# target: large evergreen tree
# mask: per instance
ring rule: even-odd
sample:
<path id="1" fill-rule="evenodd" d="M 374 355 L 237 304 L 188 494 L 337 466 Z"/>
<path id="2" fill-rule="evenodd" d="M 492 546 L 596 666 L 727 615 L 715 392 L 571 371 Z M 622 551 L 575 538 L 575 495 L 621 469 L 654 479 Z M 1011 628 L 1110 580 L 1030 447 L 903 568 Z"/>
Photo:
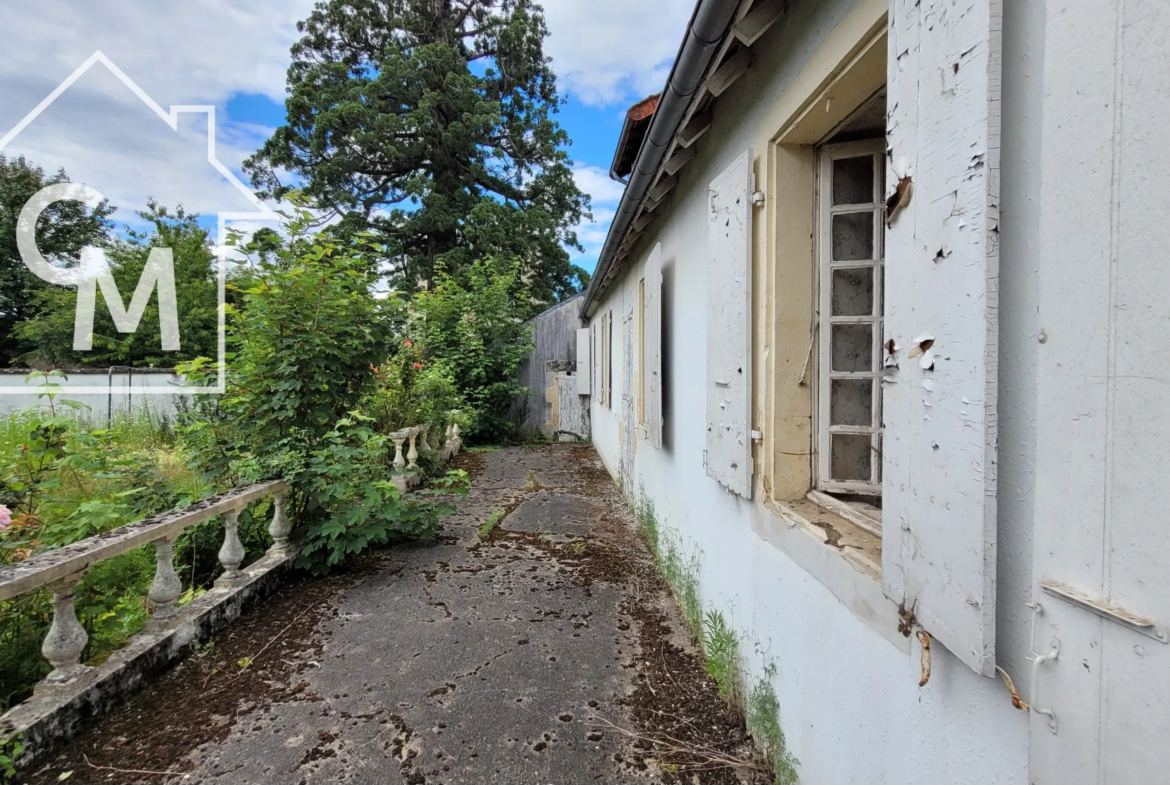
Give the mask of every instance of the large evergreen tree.
<path id="1" fill-rule="evenodd" d="M 587 283 L 587 273 L 571 264 L 565 247 L 578 245 L 572 228 L 588 210 L 588 200 L 575 186 L 564 149 L 569 139 L 552 117 L 561 101 L 542 43 L 547 33 L 541 8 L 526 0 L 323 0 L 298 28 L 304 37 L 294 45 L 288 77 L 287 123 L 244 165 L 256 185 L 277 196 L 295 187 L 344 218 L 336 231 L 372 231 L 384 240 L 387 256 L 407 283 L 431 281 L 439 268 L 458 276 L 476 259 L 490 256 L 519 258 L 530 297 L 547 302 L 564 297 Z M 293 172 L 293 182 L 280 181 L 280 170 Z"/>
<path id="2" fill-rule="evenodd" d="M 55 287 L 34 275 L 21 260 L 16 239 L 16 225 L 21 211 L 29 199 L 46 186 L 70 181 L 63 168 L 51 176 L 22 157 L 9 159 L 0 153 L 0 367 L 7 367 L 35 348 L 34 343 L 18 334 L 16 326 L 38 315 L 37 294 Z M 83 247 L 102 244 L 112 226 L 110 218 L 115 209 L 105 202 L 91 210 L 79 201 L 59 201 L 48 207 L 42 214 L 37 226 L 38 248 L 46 259 L 59 264 L 77 263 Z"/>

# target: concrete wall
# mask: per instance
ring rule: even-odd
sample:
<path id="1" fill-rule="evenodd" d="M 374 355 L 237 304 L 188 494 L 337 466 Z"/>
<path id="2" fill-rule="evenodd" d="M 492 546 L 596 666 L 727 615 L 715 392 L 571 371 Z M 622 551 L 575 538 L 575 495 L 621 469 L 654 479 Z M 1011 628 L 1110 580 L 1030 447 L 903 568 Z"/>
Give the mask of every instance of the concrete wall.
<path id="1" fill-rule="evenodd" d="M 576 355 L 576 330 L 582 326 L 579 317 L 582 295 L 578 295 L 554 306 L 525 323 L 532 333 L 533 351 L 518 370 L 518 382 L 527 388 L 527 394 L 513 409 L 512 420 L 523 435 L 543 433 L 545 422 L 550 420 L 551 408 L 545 392 L 553 381 L 556 370 L 575 371 Z M 549 371 L 549 362 L 558 364 L 559 368 Z"/>
<path id="2" fill-rule="evenodd" d="M 132 372 L 119 371 L 111 374 L 101 370 L 70 372 L 67 379 L 52 378 L 26 382 L 27 371 L 0 371 L 0 388 L 25 387 L 27 392 L 0 392 L 0 415 L 35 405 L 48 406 L 37 395 L 37 388 L 47 381 L 62 386 L 60 397 L 78 401 L 89 407 L 85 414 L 98 423 L 105 422 L 111 407 L 115 413 L 148 410 L 154 415 L 174 420 L 177 402 L 173 389 L 179 382 L 179 377 L 169 371 L 137 369 Z M 70 388 L 110 387 L 114 392 L 105 394 L 70 394 Z"/>
<path id="3" fill-rule="evenodd" d="M 896 609 L 883 595 L 879 580 L 853 569 L 836 551 L 789 528 L 761 501 L 739 499 L 707 476 L 703 464 L 706 375 L 707 186 L 756 139 L 757 124 L 788 87 L 827 35 L 851 10 L 848 0 L 791 2 L 788 17 L 756 45 L 753 69 L 719 101 L 713 126 L 700 141 L 697 158 L 681 172 L 681 182 L 635 255 L 640 257 L 596 311 L 594 321 L 611 310 L 619 327 L 632 312 L 646 255 L 660 241 L 664 260 L 664 389 L 666 418 L 663 449 L 654 450 L 624 427 L 623 377 L 632 364 L 623 360 L 622 332 L 614 337 L 614 406 L 591 405 L 593 441 L 613 474 L 622 475 L 628 495 L 646 494 L 662 524 L 679 532 L 685 544 L 700 556 L 703 603 L 723 610 L 744 636 L 749 669 L 759 675 L 769 660 L 778 667 L 773 681 L 790 750 L 799 758 L 803 783 L 960 783 L 1028 784 L 1029 715 L 1013 708 L 1000 681 L 981 677 L 939 645 L 935 648 L 932 680 L 919 689 L 919 647 L 896 633 Z M 1005 220 L 1003 257 L 1019 290 L 1002 294 L 1010 328 L 1000 333 L 1005 360 L 1000 381 L 1009 421 L 1021 427 L 1001 430 L 1000 451 L 1014 467 L 1026 462 L 1034 447 L 1032 431 L 1023 423 L 1035 403 L 1035 373 L 1027 368 L 1037 338 L 1030 332 L 1037 295 L 1026 270 L 1033 231 Z M 1006 579 L 999 603 L 999 653 L 1018 681 L 1025 681 L 1031 624 L 1022 603 L 1029 595 L 1031 503 L 1025 474 L 1004 484 L 1014 498 L 1001 510 L 999 571 Z M 1037 210 L 1027 190 L 1036 170 L 1027 162 L 1038 134 L 1037 117 L 1025 108 L 1039 87 L 1026 76 L 1034 66 L 1028 35 L 1019 31 L 1005 40 L 1004 80 L 1013 92 L 1005 110 L 1003 168 L 1020 174 L 1004 178 L 1003 212 L 1009 216 Z M 1030 12 L 1015 8 L 1011 17 L 1025 24 Z"/>

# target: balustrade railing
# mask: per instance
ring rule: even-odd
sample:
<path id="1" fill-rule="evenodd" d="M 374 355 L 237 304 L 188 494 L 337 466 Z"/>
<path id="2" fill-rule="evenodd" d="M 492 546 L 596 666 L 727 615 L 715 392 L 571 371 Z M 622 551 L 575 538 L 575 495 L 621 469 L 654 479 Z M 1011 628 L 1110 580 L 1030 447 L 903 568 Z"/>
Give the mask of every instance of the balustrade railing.
<path id="1" fill-rule="evenodd" d="M 225 522 L 224 542 L 218 556 L 225 570 L 215 584 L 217 588 L 230 588 L 239 584 L 244 574 L 240 569 L 245 553 L 237 531 L 239 515 L 251 502 L 270 496 L 275 498 L 269 532 L 275 542 L 267 553 L 280 556 L 291 555 L 293 546 L 290 541 L 291 525 L 284 510 L 288 486 L 282 481 L 269 481 L 231 490 L 179 510 L 106 532 L 66 546 L 39 554 L 21 562 L 0 568 L 0 602 L 44 588 L 51 594 L 53 619 L 42 646 L 42 653 L 54 669 L 36 688 L 39 692 L 72 684 L 91 670 L 79 661 L 89 638 L 77 617 L 74 602 L 74 591 L 89 569 L 96 564 L 146 545 L 155 546 L 156 571 L 148 596 L 156 608 L 148 621 L 148 629 L 163 629 L 175 618 L 182 587 L 173 563 L 174 543 L 184 530 L 221 515 Z"/>
<path id="2" fill-rule="evenodd" d="M 238 533 L 239 516 L 252 502 L 273 496 L 273 511 L 268 530 L 274 542 L 264 559 L 272 566 L 287 560 L 295 551 L 285 504 L 289 487 L 284 481 L 273 480 L 235 489 L 169 513 L 115 529 L 0 568 L 0 602 L 45 588 L 51 594 L 53 617 L 42 646 L 42 653 L 54 669 L 36 688 L 37 694 L 55 693 L 56 689 L 80 683 L 92 669 L 80 662 L 89 637 L 77 617 L 73 593 L 90 568 L 99 563 L 146 545 L 153 545 L 156 558 L 155 575 L 147 595 L 155 608 L 146 623 L 146 632 L 166 631 L 177 622 L 182 585 L 174 566 L 174 542 L 188 528 L 220 516 L 224 521 L 224 541 L 217 555 L 224 570 L 215 583 L 215 588 L 229 590 L 247 583 L 248 573 L 241 569 L 246 554 Z M 460 451 L 462 444 L 459 425 L 452 420 L 446 427 L 442 445 L 431 444 L 431 425 L 417 425 L 388 434 L 396 446 L 393 478 L 403 492 L 417 486 L 424 478 L 418 463 L 420 449 L 439 452 L 439 461 L 444 463 Z"/>

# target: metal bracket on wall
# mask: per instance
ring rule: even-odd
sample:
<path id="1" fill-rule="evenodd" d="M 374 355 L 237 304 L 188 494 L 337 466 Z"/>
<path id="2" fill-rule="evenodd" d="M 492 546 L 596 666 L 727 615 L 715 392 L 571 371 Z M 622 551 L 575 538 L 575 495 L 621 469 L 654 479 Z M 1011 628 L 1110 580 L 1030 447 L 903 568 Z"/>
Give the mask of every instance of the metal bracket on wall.
<path id="1" fill-rule="evenodd" d="M 1030 659 L 1032 667 L 1029 702 L 1031 711 L 1043 716 L 1047 717 L 1050 730 L 1054 735 L 1058 733 L 1057 718 L 1055 712 L 1050 709 L 1046 709 L 1038 707 L 1039 695 L 1039 688 L 1040 668 L 1045 662 L 1054 661 L 1058 658 L 1060 650 L 1060 639 L 1054 636 L 1051 640 L 1051 651 L 1042 655 L 1037 652 L 1035 646 L 1036 627 L 1038 626 L 1038 617 L 1043 614 L 1043 607 L 1040 603 L 1030 602 L 1025 604 L 1034 612 L 1033 621 L 1031 651 Z"/>
<path id="2" fill-rule="evenodd" d="M 1170 630 L 1149 619 L 1112 605 L 1102 600 L 1098 600 L 1067 585 L 1053 580 L 1042 580 L 1040 584 L 1042 591 L 1082 609 L 1170 646 Z"/>

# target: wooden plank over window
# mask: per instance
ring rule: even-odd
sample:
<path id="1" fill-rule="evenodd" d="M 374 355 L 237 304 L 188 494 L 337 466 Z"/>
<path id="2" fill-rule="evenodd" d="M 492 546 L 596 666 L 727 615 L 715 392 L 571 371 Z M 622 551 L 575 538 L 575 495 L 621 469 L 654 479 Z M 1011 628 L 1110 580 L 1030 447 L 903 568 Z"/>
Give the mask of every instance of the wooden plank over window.
<path id="1" fill-rule="evenodd" d="M 751 499 L 753 474 L 751 428 L 752 362 L 751 351 L 752 207 L 751 203 L 752 153 L 749 148 L 711 183 L 709 190 L 707 287 L 707 387 L 705 464 L 708 475 L 741 496 Z"/>
<path id="2" fill-rule="evenodd" d="M 887 195 L 895 195 L 889 202 L 885 299 L 886 337 L 897 345 L 884 378 L 883 581 L 886 596 L 912 610 L 920 624 L 966 664 L 983 675 L 994 676 L 995 648 L 998 254 L 1001 0 L 891 0 L 888 68 Z"/>

